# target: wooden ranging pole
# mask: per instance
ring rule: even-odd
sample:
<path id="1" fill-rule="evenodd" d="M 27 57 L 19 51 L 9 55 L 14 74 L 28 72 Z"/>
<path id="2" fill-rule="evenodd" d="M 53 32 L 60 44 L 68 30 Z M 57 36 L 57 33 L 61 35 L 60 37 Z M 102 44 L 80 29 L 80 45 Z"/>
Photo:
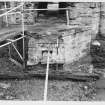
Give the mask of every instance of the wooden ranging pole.
<path id="1" fill-rule="evenodd" d="M 49 69 L 49 59 L 50 51 L 48 47 L 48 49 L 47 62 L 46 74 L 45 81 L 44 96 L 44 101 L 47 101 L 47 95 L 48 85 L 48 81 Z"/>

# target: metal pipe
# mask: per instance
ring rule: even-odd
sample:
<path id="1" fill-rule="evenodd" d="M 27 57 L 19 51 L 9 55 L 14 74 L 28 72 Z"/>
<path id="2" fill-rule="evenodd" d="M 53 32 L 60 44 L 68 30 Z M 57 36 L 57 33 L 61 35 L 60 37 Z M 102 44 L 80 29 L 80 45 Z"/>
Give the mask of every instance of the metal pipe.
<path id="1" fill-rule="evenodd" d="M 1 48 L 10 44 L 11 44 L 11 42 L 7 42 L 7 43 L 0 46 L 0 48 Z M 15 42 L 23 38 L 23 36 L 17 39 L 12 41 L 13 42 Z M 25 36 L 24 35 L 24 37 L 25 37 Z M 7 40 L 8 40 L 8 39 L 7 38 Z"/>
<path id="2" fill-rule="evenodd" d="M 18 54 L 22 61 L 24 61 L 23 57 L 21 55 L 13 43 L 12 44 L 12 45 Z"/>
<path id="3" fill-rule="evenodd" d="M 0 17 L 4 16 L 10 12 L 11 12 L 22 6 L 24 4 L 20 5 L 6 12 L 2 14 L 0 14 Z"/>
<path id="4" fill-rule="evenodd" d="M 20 4 L 22 4 L 22 32 L 23 32 L 22 36 L 24 37 L 24 13 L 23 15 L 24 6 L 23 8 L 24 1 Z M 23 67 L 25 70 L 25 64 L 26 66 L 25 61 L 25 39 L 23 37 Z"/>
<path id="5" fill-rule="evenodd" d="M 21 14 L 21 12 L 12 12 L 10 13 L 6 14 L 8 15 L 19 14 Z"/>
<path id="6" fill-rule="evenodd" d="M 40 11 L 49 10 L 69 10 L 69 8 L 63 8 L 53 9 L 49 9 L 45 8 L 47 9 L 22 9 L 25 11 L 30 11 L 37 10 L 35 11 L 42 10 Z M 10 10 L 14 8 L 6 8 L 4 9 L 0 9 L 1 10 Z"/>
<path id="7" fill-rule="evenodd" d="M 9 50 L 9 58 L 11 58 L 11 45 L 8 46 Z"/>
<path id="8" fill-rule="evenodd" d="M 6 13 L 5 18 L 6 16 L 6 24 L 8 27 L 8 18 Z M 7 13 L 6 7 L 7 9 L 6 5 L 6 1 L 5 3 L 5 9 Z"/>
<path id="9" fill-rule="evenodd" d="M 40 11 L 49 10 L 68 10 L 70 8 L 63 8 L 53 9 L 49 9 L 45 8 L 47 9 L 24 9 L 24 11 L 28 11 L 37 10 L 35 11 L 42 10 Z"/>

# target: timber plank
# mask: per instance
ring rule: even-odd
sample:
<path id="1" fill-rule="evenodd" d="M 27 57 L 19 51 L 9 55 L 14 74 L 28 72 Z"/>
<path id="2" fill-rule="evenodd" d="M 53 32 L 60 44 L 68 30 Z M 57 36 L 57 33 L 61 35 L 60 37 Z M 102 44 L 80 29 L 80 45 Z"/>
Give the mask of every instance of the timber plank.
<path id="1" fill-rule="evenodd" d="M 82 76 L 79 72 L 79 74 L 64 72 L 65 73 L 60 72 L 62 73 L 59 72 L 59 73 L 55 71 L 53 72 L 54 71 L 50 72 L 49 73 L 49 79 L 53 79 L 64 80 L 73 80 L 88 81 L 95 81 L 99 79 L 100 77 L 100 75 L 94 74 L 87 74 L 87 73 L 83 75 L 82 73 Z M 12 73 L 7 73 L 1 74 L 0 72 L 0 79 L 29 79 L 37 77 L 38 78 L 45 78 L 46 75 L 44 71 L 46 70 L 41 71 L 43 70 L 38 70 L 36 71 L 31 71 L 16 73 L 10 72 Z"/>

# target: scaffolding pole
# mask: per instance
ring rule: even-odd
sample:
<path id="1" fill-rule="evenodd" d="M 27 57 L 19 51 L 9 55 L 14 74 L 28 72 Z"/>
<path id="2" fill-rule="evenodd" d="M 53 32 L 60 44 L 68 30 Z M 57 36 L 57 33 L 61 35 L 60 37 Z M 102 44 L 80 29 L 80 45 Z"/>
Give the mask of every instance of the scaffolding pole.
<path id="1" fill-rule="evenodd" d="M 24 37 L 24 17 L 23 10 L 24 12 L 24 8 L 23 4 L 24 6 L 24 2 L 23 0 L 21 4 L 22 6 L 22 36 Z M 25 40 L 23 37 L 23 68 L 25 69 L 26 64 L 25 63 Z"/>
<path id="2" fill-rule="evenodd" d="M 6 25 L 8 28 L 8 19 L 7 14 L 5 15 L 6 19 Z M 5 11 L 7 12 L 7 10 L 6 7 L 7 9 L 6 3 L 5 1 Z"/>
<path id="3" fill-rule="evenodd" d="M 34 11 L 43 10 L 41 11 L 50 10 L 69 10 L 69 8 L 63 8 L 53 9 L 49 9 L 45 8 L 47 9 L 24 9 L 24 11 L 32 11 L 36 10 Z M 5 9 L 0 9 L 1 10 L 10 10 L 14 8 L 3 8 Z"/>
<path id="4" fill-rule="evenodd" d="M 20 53 L 16 47 L 13 42 L 13 40 L 9 39 L 6 40 L 10 41 L 13 47 L 16 51 L 23 62 L 23 59 Z"/>
<path id="5" fill-rule="evenodd" d="M 10 12 L 12 13 L 8 13 L 8 15 L 19 14 L 21 14 L 21 12 Z"/>
<path id="6" fill-rule="evenodd" d="M 2 45 L 0 45 L 0 48 L 4 47 L 12 43 L 10 42 L 8 42 L 6 43 Z M 24 38 L 26 36 L 23 36 L 19 38 L 12 41 L 13 42 L 15 42 L 19 40 Z M 6 40 L 8 41 L 8 39 Z"/>
<path id="7" fill-rule="evenodd" d="M 18 5 L 20 6 L 15 7 L 12 9 L 2 14 L 0 14 L 0 17 L 4 16 L 13 11 L 17 9 L 23 5 Z"/>

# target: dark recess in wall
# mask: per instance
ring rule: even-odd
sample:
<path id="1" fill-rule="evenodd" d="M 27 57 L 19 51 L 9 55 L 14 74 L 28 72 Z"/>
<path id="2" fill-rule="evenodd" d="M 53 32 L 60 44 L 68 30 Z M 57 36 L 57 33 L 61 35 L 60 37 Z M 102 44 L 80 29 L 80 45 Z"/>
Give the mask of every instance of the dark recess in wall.
<path id="1" fill-rule="evenodd" d="M 44 11 L 38 11 L 38 16 L 39 14 L 43 14 L 46 15 L 47 14 L 47 15 L 50 14 L 50 15 L 53 14 L 54 15 L 54 13 L 56 14 L 59 14 L 59 15 L 65 14 L 65 10 L 58 10 L 58 11 L 56 11 L 56 12 L 54 11 L 54 12 L 53 11 L 47 11 L 47 10 Z M 48 3 L 51 3 L 51 2 L 39 2 L 37 8 L 39 8 L 39 9 L 46 9 L 47 8 Z M 71 5 L 71 6 L 74 6 L 74 4 L 73 3 L 68 3 L 68 2 L 59 2 L 59 8 L 66 8 L 67 6 Z M 52 2 L 53 3 L 53 2 Z"/>

